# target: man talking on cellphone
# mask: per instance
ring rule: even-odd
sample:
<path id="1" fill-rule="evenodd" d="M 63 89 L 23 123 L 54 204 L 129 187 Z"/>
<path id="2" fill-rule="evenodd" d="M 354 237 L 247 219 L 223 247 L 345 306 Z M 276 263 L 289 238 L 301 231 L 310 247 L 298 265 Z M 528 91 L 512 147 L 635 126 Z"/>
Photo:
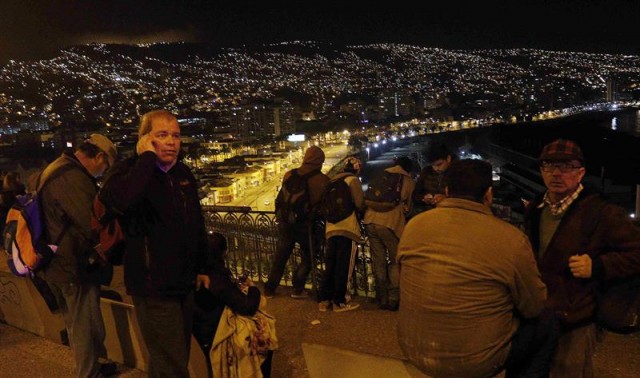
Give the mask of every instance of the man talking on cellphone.
<path id="1" fill-rule="evenodd" d="M 136 155 L 116 165 L 104 184 L 101 196 L 106 205 L 121 213 L 121 220 L 126 238 L 126 251 L 123 264 L 127 294 L 132 296 L 136 314 L 143 338 L 149 352 L 148 377 L 188 377 L 189 350 L 193 312 L 193 295 L 195 287 L 209 287 L 209 277 L 205 274 L 207 270 L 205 225 L 197 192 L 196 180 L 189 168 L 178 159 L 180 151 L 180 128 L 176 117 L 167 110 L 154 110 L 143 115 L 140 124 Z"/>

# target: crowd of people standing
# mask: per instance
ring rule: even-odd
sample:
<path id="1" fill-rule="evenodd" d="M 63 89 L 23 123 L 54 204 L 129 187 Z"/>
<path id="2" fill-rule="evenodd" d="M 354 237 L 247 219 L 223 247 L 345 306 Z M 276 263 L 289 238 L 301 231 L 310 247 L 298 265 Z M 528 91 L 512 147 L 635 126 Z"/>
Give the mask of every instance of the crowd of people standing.
<path id="1" fill-rule="evenodd" d="M 49 284 L 60 306 L 74 354 L 77 377 L 101 377 L 115 374 L 115 365 L 106 359 L 104 323 L 100 311 L 100 286 L 106 261 L 95 263 L 95 236 L 90 228 L 92 204 L 97 195 L 116 214 L 125 234 L 126 250 L 123 260 L 126 291 L 131 297 L 144 343 L 149 353 L 149 377 L 187 377 L 191 335 L 196 336 L 215 374 L 241 374 L 241 368 L 257 376 L 269 376 L 271 355 L 278 345 L 273 319 L 264 311 L 266 299 L 276 295 L 295 244 L 301 247 L 301 260 L 293 274 L 293 299 L 309 298 L 307 284 L 317 247 L 313 241 L 313 230 L 324 215 L 324 266 L 316 297 L 319 311 L 348 312 L 360 307 L 351 284 L 358 244 L 368 238 L 378 308 L 398 312 L 400 344 L 411 363 L 433 377 L 486 377 L 505 371 L 507 377 L 593 377 L 592 358 L 600 330 L 596 322 L 598 286 L 640 274 L 640 231 L 619 208 L 582 184 L 585 157 L 576 142 L 559 139 L 546 145 L 539 156 L 540 172 L 547 191 L 528 203 L 524 226 L 518 229 L 492 214 L 493 193 L 491 164 L 481 160 L 459 159 L 444 145 L 433 145 L 425 152 L 426 164 L 415 178 L 416 163 L 401 155 L 364 188 L 359 177 L 362 163 L 356 156 L 347 157 L 342 171 L 330 178 L 321 171 L 325 155 L 317 145 L 307 149 L 301 166 L 286 172 L 276 203 L 277 250 L 263 291 L 244 278 L 237 282 L 225 265 L 227 241 L 223 234 L 207 232 L 197 190 L 199 185 L 190 168 L 180 161 L 180 127 L 174 114 L 162 109 L 142 115 L 135 155 L 118 161 L 116 145 L 104 135 L 93 134 L 73 151 L 65 152 L 45 169 L 40 179 L 56 183 L 39 187 L 48 240 L 55 240 L 56 257 L 38 274 Z M 229 347 L 219 338 L 237 333 L 228 320 L 247 316 L 258 324 L 246 340 L 258 338 L 260 347 L 250 343 L 247 360 L 228 365 Z M 9 204 L 25 190 L 16 176 L 8 173 L 3 180 L 2 205 Z"/>

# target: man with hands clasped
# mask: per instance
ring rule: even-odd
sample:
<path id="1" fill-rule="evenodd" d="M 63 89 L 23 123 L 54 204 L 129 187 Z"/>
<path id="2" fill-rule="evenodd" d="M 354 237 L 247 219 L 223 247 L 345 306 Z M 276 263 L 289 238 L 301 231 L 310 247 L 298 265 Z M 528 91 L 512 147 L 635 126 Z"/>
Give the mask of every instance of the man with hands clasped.
<path id="1" fill-rule="evenodd" d="M 562 325 L 562 332 L 551 368 L 551 377 L 593 377 L 592 357 L 597 339 L 597 330 L 595 319 L 597 305 L 595 291 L 598 287 L 612 280 L 626 278 L 640 273 L 640 228 L 633 225 L 623 209 L 605 201 L 602 196 L 584 187 L 581 183 L 585 173 L 583 152 L 574 141 L 559 139 L 545 146 L 540 157 L 540 171 L 547 190 L 543 195 L 529 203 L 525 220 L 525 228 L 531 242 L 543 280 L 548 288 L 547 308 L 557 316 Z"/>
<path id="2" fill-rule="evenodd" d="M 189 350 L 193 312 L 193 293 L 195 287 L 209 287 L 206 229 L 197 192 L 197 183 L 189 168 L 178 159 L 180 151 L 180 128 L 175 116 L 167 110 L 154 110 L 143 115 L 139 129 L 139 140 L 136 147 L 136 155 L 117 164 L 107 178 L 100 195 L 105 204 L 121 214 L 120 219 L 126 238 L 126 251 L 124 257 L 124 269 L 127 294 L 132 296 L 136 314 L 143 338 L 149 352 L 149 377 L 188 377 Z"/>

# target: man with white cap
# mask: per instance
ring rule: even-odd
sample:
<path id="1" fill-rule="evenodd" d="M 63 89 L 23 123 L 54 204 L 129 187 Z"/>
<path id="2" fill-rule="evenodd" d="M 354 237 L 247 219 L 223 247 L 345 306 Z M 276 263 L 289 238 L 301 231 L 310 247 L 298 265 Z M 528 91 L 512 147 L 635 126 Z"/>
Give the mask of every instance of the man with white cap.
<path id="1" fill-rule="evenodd" d="M 49 241 L 56 241 L 57 249 L 56 254 L 49 265 L 44 268 L 43 276 L 55 295 L 63 315 L 69 338 L 70 345 L 74 353 L 77 377 L 97 377 L 110 375 L 115 372 L 115 364 L 111 363 L 100 364 L 99 357 L 106 357 L 104 324 L 100 308 L 100 283 L 101 273 L 92 262 L 95 255 L 91 226 L 92 204 L 98 189 L 96 179 L 112 166 L 117 157 L 116 146 L 106 137 L 99 134 L 92 134 L 73 152 L 65 152 L 45 168 L 39 179 L 38 187 L 46 233 Z"/>

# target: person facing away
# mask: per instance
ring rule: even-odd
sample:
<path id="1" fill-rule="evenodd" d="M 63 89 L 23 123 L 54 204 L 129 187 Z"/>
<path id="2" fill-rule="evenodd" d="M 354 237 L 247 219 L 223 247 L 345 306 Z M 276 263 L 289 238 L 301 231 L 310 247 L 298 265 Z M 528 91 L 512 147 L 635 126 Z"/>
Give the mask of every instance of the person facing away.
<path id="1" fill-rule="evenodd" d="M 394 311 L 398 309 L 400 299 L 399 292 L 399 272 L 396 259 L 398 243 L 405 227 L 406 216 L 411 210 L 412 203 L 411 198 L 415 187 L 415 183 L 410 175 L 414 163 L 407 157 L 400 157 L 396 161 L 394 166 L 384 169 L 388 173 L 402 175 L 400 202 L 394 205 L 389 209 L 382 209 L 376 210 L 377 205 L 366 199 L 366 209 L 364 219 L 365 228 L 370 242 L 370 249 L 376 289 L 376 298 L 381 309 Z"/>
<path id="2" fill-rule="evenodd" d="M 538 317 L 542 312 L 547 293 L 534 259 L 527 236 L 515 227 L 493 216 L 490 208 L 493 196 L 492 185 L 492 167 L 488 162 L 467 159 L 453 162 L 447 173 L 446 198 L 437 204 L 435 209 L 419 214 L 409 221 L 400 241 L 398 253 L 401 295 L 398 324 L 400 345 L 411 362 L 428 375 L 439 377 L 490 377 L 506 368 L 506 377 L 546 377 L 557 338 L 557 330 L 552 317 Z"/>
<path id="3" fill-rule="evenodd" d="M 126 291 L 132 298 L 143 339 L 149 352 L 148 372 L 150 377 L 188 377 L 189 350 L 192 325 L 194 287 L 209 287 L 206 229 L 197 191 L 197 182 L 189 168 L 177 158 L 180 152 L 180 128 L 176 117 L 167 110 L 154 110 L 143 115 L 140 123 L 136 154 L 116 165 L 107 178 L 101 191 L 101 197 L 106 205 L 120 212 L 121 225 L 125 234 L 126 248 L 123 260 Z"/>
<path id="4" fill-rule="evenodd" d="M 74 358 L 77 377 L 98 377 L 112 374 L 115 370 L 115 364 L 110 363 L 101 364 L 99 359 L 106 356 L 104 323 L 100 308 L 100 282 L 101 270 L 91 263 L 95 255 L 94 244 L 91 228 L 92 204 L 97 191 L 96 179 L 112 166 L 117 157 L 115 145 L 105 136 L 98 134 L 93 134 L 72 152 L 65 152 L 45 168 L 40 177 L 41 187 L 39 194 L 43 219 L 47 237 L 50 242 L 57 241 L 57 248 L 55 256 L 39 275 L 44 278 L 55 296 L 63 316 Z M 46 185 L 41 185 L 47 179 Z"/>
<path id="5" fill-rule="evenodd" d="M 319 311 L 326 311 L 331 308 L 336 312 L 343 312 L 357 309 L 359 304 L 348 302 L 348 284 L 354 270 L 357 244 L 362 237 L 357 212 L 363 211 L 365 207 L 361 182 L 357 176 L 360 170 L 360 160 L 354 157 L 349 157 L 342 172 L 333 177 L 331 181 L 343 180 L 349 187 L 350 195 L 354 205 L 354 210 L 348 217 L 335 223 L 327 221 L 325 231 L 326 238 L 325 257 L 325 270 L 319 292 Z"/>
<path id="6" fill-rule="evenodd" d="M 25 185 L 21 182 L 19 173 L 15 172 L 9 172 L 2 178 L 2 191 L 1 195 L 3 204 L 7 204 L 9 207 L 15 203 L 15 197 L 18 195 L 22 195 L 26 193 Z"/>
<path id="7" fill-rule="evenodd" d="M 311 261 L 313 253 L 310 238 L 313 226 L 314 212 L 320 202 L 329 180 L 328 176 L 322 173 L 321 169 L 325 159 L 323 150 L 316 146 L 310 146 L 305 153 L 302 165 L 298 168 L 285 173 L 282 184 L 283 188 L 293 175 L 300 175 L 305 181 L 305 189 L 307 193 L 306 205 L 308 209 L 307 216 L 292 222 L 283 215 L 284 204 L 279 201 L 280 195 L 276 200 L 276 218 L 278 226 L 278 237 L 276 255 L 267 281 L 264 287 L 264 293 L 267 298 L 273 297 L 282 277 L 287 262 L 293 250 L 295 243 L 299 243 L 301 250 L 301 262 L 293 274 L 292 283 L 293 287 L 292 298 L 297 299 L 308 297 L 304 287 L 311 269 Z"/>
<path id="8" fill-rule="evenodd" d="M 432 209 L 444 198 L 444 189 L 446 185 L 445 178 L 445 174 L 451 163 L 454 159 L 452 154 L 445 144 L 439 144 L 429 148 L 425 155 L 427 163 L 422 169 L 416 181 L 416 187 L 413 195 L 414 207 L 415 205 L 414 213 L 418 213 L 424 211 Z"/>
<path id="9" fill-rule="evenodd" d="M 541 174 L 547 191 L 529 203 L 525 215 L 525 229 L 531 241 L 542 277 L 549 290 L 549 298 L 547 305 L 560 319 L 562 332 L 551 372 L 554 377 L 593 377 L 592 358 L 597 338 L 597 328 L 594 322 L 596 306 L 595 289 L 601 284 L 614 280 L 640 274 L 640 228 L 633 225 L 623 209 L 608 202 L 598 193 L 584 187 L 581 183 L 585 173 L 583 152 L 577 143 L 570 140 L 558 139 L 546 145 L 539 156 Z"/>
<path id="10" fill-rule="evenodd" d="M 7 215 L 12 206 L 16 203 L 16 197 L 19 195 L 24 195 L 26 192 L 25 188 L 20 179 L 20 175 L 16 172 L 8 172 L 2 179 L 2 189 L 0 193 L 0 232 L 3 231 Z"/>

